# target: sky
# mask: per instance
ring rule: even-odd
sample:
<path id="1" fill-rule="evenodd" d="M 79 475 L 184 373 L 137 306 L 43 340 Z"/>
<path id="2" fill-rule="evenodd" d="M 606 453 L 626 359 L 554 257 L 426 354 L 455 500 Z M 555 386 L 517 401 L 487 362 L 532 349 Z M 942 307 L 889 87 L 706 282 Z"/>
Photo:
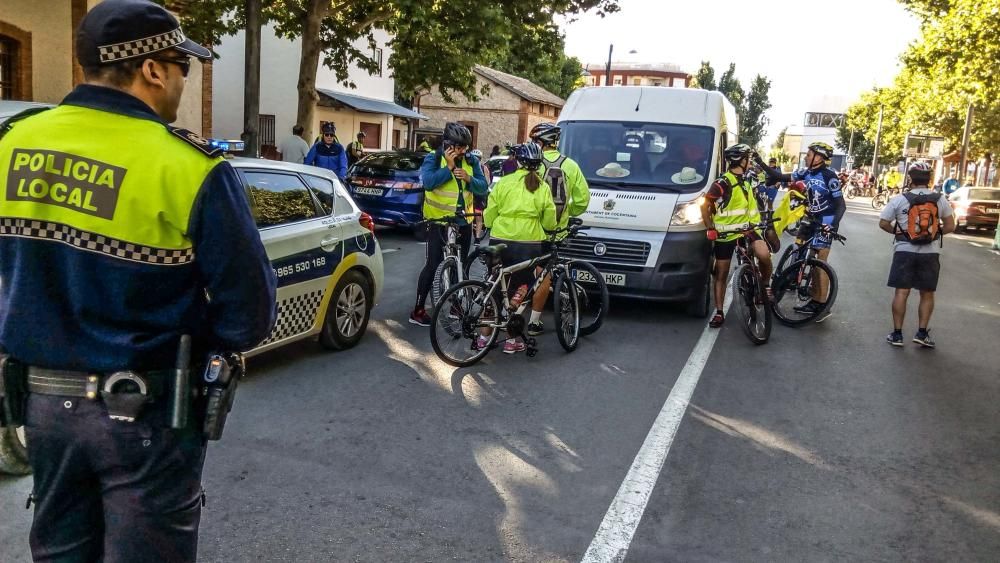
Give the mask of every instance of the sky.
<path id="1" fill-rule="evenodd" d="M 842 111 L 870 87 L 889 85 L 901 67 L 899 57 L 910 43 L 919 37 L 919 21 L 894 0 L 848 0 L 819 2 L 779 0 L 756 2 L 725 0 L 619 0 L 621 11 L 602 18 L 591 12 L 560 24 L 566 35 L 566 53 L 586 63 L 607 63 L 609 43 L 614 43 L 614 61 L 646 63 L 672 62 L 693 75 L 705 59 L 713 65 L 717 78 L 735 62 L 737 76 L 746 90 L 756 74 L 762 74 L 771 80 L 768 134 L 764 142 L 769 145 L 785 125 L 802 125 L 806 111 Z"/>

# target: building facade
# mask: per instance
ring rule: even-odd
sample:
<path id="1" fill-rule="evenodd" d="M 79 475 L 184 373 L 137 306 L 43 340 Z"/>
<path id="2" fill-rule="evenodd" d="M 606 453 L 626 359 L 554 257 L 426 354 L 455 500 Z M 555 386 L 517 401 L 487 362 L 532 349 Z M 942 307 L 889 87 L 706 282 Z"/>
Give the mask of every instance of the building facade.
<path id="1" fill-rule="evenodd" d="M 541 122 L 555 122 L 564 103 L 562 98 L 525 79 L 482 66 L 474 67 L 476 77 L 475 92 L 481 92 L 484 85 L 489 90 L 474 100 L 457 93 L 453 94 L 454 101 L 447 101 L 435 87 L 416 98 L 415 109 L 429 118 L 417 131 L 418 137 L 426 137 L 434 141 L 440 134 L 446 122 L 458 122 L 467 126 L 473 134 L 473 145 L 488 154 L 494 145 L 503 148 L 506 143 L 524 142 L 531 128 Z"/>
<path id="2" fill-rule="evenodd" d="M 88 10 L 101 0 L 1 0 L 0 5 L 0 99 L 22 100 L 57 104 L 78 84 L 83 83 L 83 73 L 76 61 L 75 42 L 75 31 Z M 195 132 L 203 136 L 211 136 L 212 111 L 211 96 L 211 64 L 204 65 L 196 61 L 192 64 L 175 125 Z"/>
<path id="3" fill-rule="evenodd" d="M 611 82 L 606 79 L 607 68 L 606 63 L 593 63 L 585 66 L 584 79 L 588 86 L 602 86 L 606 85 L 623 86 L 654 86 L 684 88 L 690 87 L 692 77 L 676 65 L 668 63 L 659 63 L 651 64 L 612 62 L 611 67 Z"/>
<path id="4" fill-rule="evenodd" d="M 422 118 L 419 114 L 394 103 L 394 81 L 388 68 L 391 35 L 376 29 L 375 36 L 377 46 L 373 54 L 381 63 L 379 72 L 372 75 L 352 64 L 349 69 L 350 80 L 357 86 L 353 89 L 340 83 L 332 70 L 320 64 L 317 72 L 316 85 L 319 97 L 312 124 L 301 124 L 315 136 L 323 123 L 335 123 L 340 141 L 345 144 L 354 141 L 358 132 L 366 132 L 365 145 L 369 150 L 386 150 L 406 147 L 413 121 Z M 260 141 L 263 156 L 271 156 L 267 150 L 289 134 L 297 119 L 298 95 L 297 87 L 302 40 L 279 38 L 271 24 L 263 27 L 261 36 Z M 238 139 L 243 129 L 244 74 L 244 32 L 223 39 L 216 50 L 219 55 L 213 74 L 213 88 L 215 101 L 213 105 L 214 127 L 219 137 Z M 359 40 L 355 47 L 367 49 L 367 41 Z"/>

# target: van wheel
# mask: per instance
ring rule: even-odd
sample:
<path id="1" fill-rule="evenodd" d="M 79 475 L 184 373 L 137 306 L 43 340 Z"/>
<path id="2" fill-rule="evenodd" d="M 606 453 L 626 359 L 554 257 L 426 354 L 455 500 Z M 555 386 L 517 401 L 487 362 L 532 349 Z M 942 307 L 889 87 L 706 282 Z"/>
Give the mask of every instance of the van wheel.
<path id="1" fill-rule="evenodd" d="M 345 273 L 336 285 L 328 306 L 319 340 L 322 347 L 333 350 L 343 350 L 355 346 L 364 335 L 370 316 L 372 293 L 368 280 L 360 273 L 352 270 Z"/>
<path id="2" fill-rule="evenodd" d="M 686 308 L 686 313 L 690 316 L 697 318 L 706 318 L 710 311 L 710 304 L 712 284 L 712 277 L 710 274 L 706 276 L 706 280 L 698 292 L 694 300 L 687 303 Z"/>
<path id="3" fill-rule="evenodd" d="M 32 472 L 29 464 L 25 436 L 23 427 L 6 427 L 0 429 L 0 473 L 15 475 L 27 475 Z"/>

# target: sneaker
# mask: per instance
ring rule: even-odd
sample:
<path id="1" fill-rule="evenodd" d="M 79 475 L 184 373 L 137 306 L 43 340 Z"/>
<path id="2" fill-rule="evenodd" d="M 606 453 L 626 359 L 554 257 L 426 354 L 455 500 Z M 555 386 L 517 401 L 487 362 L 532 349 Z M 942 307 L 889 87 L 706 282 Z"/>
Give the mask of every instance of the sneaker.
<path id="1" fill-rule="evenodd" d="M 709 326 L 712 328 L 717 328 L 721 327 L 724 322 L 724 314 L 720 311 L 716 311 L 716 312 L 710 321 Z"/>
<path id="2" fill-rule="evenodd" d="M 902 347 L 904 346 L 902 334 L 901 332 L 894 332 L 886 335 L 886 340 L 890 345 L 898 347 Z"/>
<path id="3" fill-rule="evenodd" d="M 544 333 L 544 326 L 541 320 L 530 322 L 527 326 L 527 335 L 531 336 L 535 336 L 540 335 Z"/>
<path id="4" fill-rule="evenodd" d="M 426 327 L 430 326 L 432 320 L 424 308 L 415 308 L 409 317 L 409 323 Z"/>
<path id="5" fill-rule="evenodd" d="M 814 314 L 818 305 L 820 305 L 815 301 L 811 300 L 805 304 L 793 307 L 794 311 L 801 314 Z"/>
<path id="6" fill-rule="evenodd" d="M 813 322 L 819 323 L 824 321 L 832 316 L 832 307 L 829 307 L 818 316 Z M 817 307 L 820 308 L 825 306 L 821 304 L 817 304 Z"/>
<path id="7" fill-rule="evenodd" d="M 918 331 L 914 337 L 912 342 L 920 344 L 922 347 L 929 348 L 935 348 L 935 343 L 929 338 L 929 331 Z"/>
<path id="8" fill-rule="evenodd" d="M 525 343 L 519 339 L 509 339 L 504 342 L 503 352 L 507 354 L 512 354 L 524 351 L 526 347 Z"/>
<path id="9" fill-rule="evenodd" d="M 489 345 L 489 338 L 481 335 L 476 338 L 473 344 L 473 349 L 477 351 L 481 350 L 485 348 Z"/>

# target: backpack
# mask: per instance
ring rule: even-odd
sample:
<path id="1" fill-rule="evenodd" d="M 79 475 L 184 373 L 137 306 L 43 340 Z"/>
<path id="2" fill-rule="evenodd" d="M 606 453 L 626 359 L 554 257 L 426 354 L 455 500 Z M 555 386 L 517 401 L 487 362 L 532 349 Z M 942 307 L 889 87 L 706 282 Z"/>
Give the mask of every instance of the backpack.
<path id="1" fill-rule="evenodd" d="M 915 245 L 921 245 L 930 244 L 941 236 L 938 202 L 941 193 L 925 194 L 915 194 L 911 192 L 903 194 L 909 205 L 907 212 L 907 222 L 905 226 L 897 225 L 897 230 L 900 232 L 896 240 L 904 240 Z"/>
<path id="2" fill-rule="evenodd" d="M 560 218 L 563 211 L 567 203 L 566 184 L 565 174 L 561 168 L 567 157 L 562 154 L 558 159 L 551 163 L 542 158 L 545 169 L 544 181 L 550 186 L 556 210 L 556 218 Z"/>

